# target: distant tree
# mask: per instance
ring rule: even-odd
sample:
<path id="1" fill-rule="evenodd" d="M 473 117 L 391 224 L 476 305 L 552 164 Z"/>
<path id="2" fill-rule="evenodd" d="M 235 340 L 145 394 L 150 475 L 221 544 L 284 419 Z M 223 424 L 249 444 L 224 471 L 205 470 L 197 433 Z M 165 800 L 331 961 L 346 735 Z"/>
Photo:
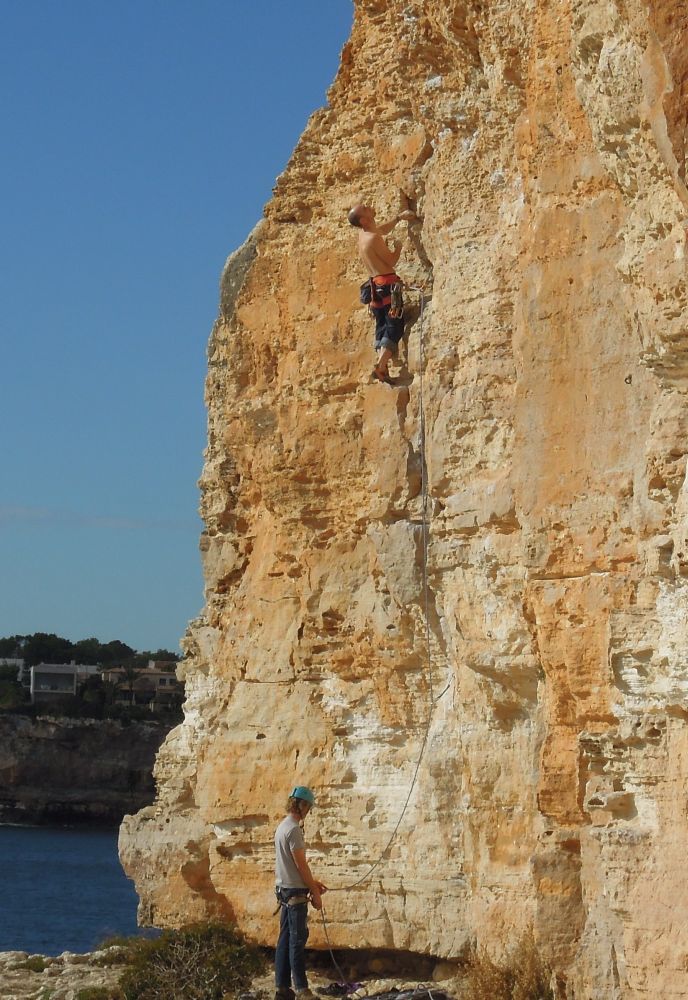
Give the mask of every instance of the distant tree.
<path id="1" fill-rule="evenodd" d="M 159 649 L 154 652 L 144 651 L 138 655 L 146 658 L 146 663 L 148 660 L 163 661 L 177 661 L 180 659 L 179 655 L 166 649 Z"/>
<path id="2" fill-rule="evenodd" d="M 130 702 L 133 706 L 135 702 L 134 688 L 135 683 L 141 674 L 141 670 L 131 661 L 123 665 L 123 673 L 122 680 L 118 682 L 117 687 L 126 687 L 130 696 Z"/>
<path id="3" fill-rule="evenodd" d="M 13 637 L 0 638 L 0 658 L 19 658 L 22 656 L 21 647 L 22 641 L 24 637 L 18 635 Z"/>
<path id="4" fill-rule="evenodd" d="M 85 705 L 89 706 L 95 716 L 101 717 L 105 704 L 107 703 L 108 693 L 106 686 L 99 675 L 94 675 L 88 677 L 79 687 L 78 695 Z"/>
<path id="5" fill-rule="evenodd" d="M 169 650 L 163 649 L 158 649 L 155 653 L 153 658 L 157 660 L 164 660 L 177 661 L 177 662 L 181 659 L 180 654 Z"/>
<path id="6" fill-rule="evenodd" d="M 148 653 L 135 653 L 127 659 L 122 661 L 119 665 L 125 668 L 130 668 L 137 671 L 141 671 L 147 667 L 150 657 Z"/>
<path id="7" fill-rule="evenodd" d="M 2 667 L 0 670 L 0 710 L 11 710 L 20 707 L 27 699 L 27 694 L 24 688 L 16 679 L 17 675 L 16 668 L 8 667 Z"/>
<path id="8" fill-rule="evenodd" d="M 100 664 L 104 666 L 130 664 L 137 669 L 145 669 L 149 660 L 164 661 L 179 661 L 180 655 L 167 649 L 139 652 L 120 640 L 113 640 L 103 644 L 95 637 L 85 638 L 74 642 L 52 633 L 37 632 L 31 635 L 19 635 L 0 638 L 0 658 L 24 658 L 26 665 L 31 666 L 43 662 L 62 663 L 69 662 L 73 659 L 80 663 L 91 665 Z"/>
<path id="9" fill-rule="evenodd" d="M 101 646 L 101 658 L 100 662 L 105 665 L 122 663 L 134 656 L 136 652 L 133 648 L 118 640 L 113 640 Z"/>
<path id="10" fill-rule="evenodd" d="M 77 663 L 88 665 L 95 665 L 102 662 L 101 655 L 102 649 L 102 645 L 96 637 L 80 640 L 73 644 L 72 658 L 76 659 Z"/>
<path id="11" fill-rule="evenodd" d="M 114 681 L 103 681 L 104 699 L 104 704 L 107 706 L 113 705 L 115 701 L 118 683 Z"/>
<path id="12" fill-rule="evenodd" d="M 26 665 L 31 666 L 42 662 L 51 663 L 69 663 L 73 657 L 73 646 L 72 642 L 56 635 L 39 632 L 27 637 L 23 649 L 23 655 Z"/>

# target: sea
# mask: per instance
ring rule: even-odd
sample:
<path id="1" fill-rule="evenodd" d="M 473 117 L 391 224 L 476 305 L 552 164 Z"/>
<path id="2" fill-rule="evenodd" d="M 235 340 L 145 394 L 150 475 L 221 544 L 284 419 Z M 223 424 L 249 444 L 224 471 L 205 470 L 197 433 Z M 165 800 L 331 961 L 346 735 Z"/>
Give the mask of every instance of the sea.
<path id="1" fill-rule="evenodd" d="M 131 881 L 126 877 L 118 859 L 116 830 L 11 826 L 0 826 L 0 951 L 18 950 L 52 956 L 68 951 L 81 953 L 93 950 L 109 935 L 137 933 L 136 914 L 138 899 Z"/>

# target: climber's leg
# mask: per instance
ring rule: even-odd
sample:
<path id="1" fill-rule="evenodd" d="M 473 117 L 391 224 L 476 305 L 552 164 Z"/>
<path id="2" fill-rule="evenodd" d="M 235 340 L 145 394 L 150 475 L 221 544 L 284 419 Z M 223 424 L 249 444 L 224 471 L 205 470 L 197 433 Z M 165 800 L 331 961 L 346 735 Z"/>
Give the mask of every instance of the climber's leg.
<path id="1" fill-rule="evenodd" d="M 379 352 L 376 371 L 387 374 L 389 362 L 397 353 L 398 344 L 404 334 L 404 322 L 403 317 L 395 317 L 390 315 L 390 307 L 386 306 L 379 310 L 376 319 L 376 348 Z"/>
<path id="2" fill-rule="evenodd" d="M 380 347 L 376 368 L 376 371 L 386 374 L 388 371 L 388 366 L 389 362 L 393 356 L 393 352 L 387 347 Z"/>

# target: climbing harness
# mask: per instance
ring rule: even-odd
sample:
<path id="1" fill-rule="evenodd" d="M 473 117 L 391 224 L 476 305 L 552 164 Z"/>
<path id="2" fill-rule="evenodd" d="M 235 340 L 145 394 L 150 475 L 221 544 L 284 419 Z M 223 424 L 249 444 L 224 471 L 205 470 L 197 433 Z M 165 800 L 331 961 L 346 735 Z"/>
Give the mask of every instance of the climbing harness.
<path id="1" fill-rule="evenodd" d="M 395 272 L 371 277 L 360 286 L 360 303 L 367 305 L 369 313 L 374 316 L 378 310 L 390 305 L 389 315 L 393 318 L 401 318 L 403 314 L 403 298 L 402 294 L 403 284 Z"/>
<path id="2" fill-rule="evenodd" d="M 275 886 L 275 893 L 277 904 L 276 908 L 273 913 L 273 917 L 278 914 L 282 908 L 287 908 L 297 905 L 308 903 L 310 897 L 307 892 L 302 893 L 289 896 L 285 896 L 280 886 Z"/>

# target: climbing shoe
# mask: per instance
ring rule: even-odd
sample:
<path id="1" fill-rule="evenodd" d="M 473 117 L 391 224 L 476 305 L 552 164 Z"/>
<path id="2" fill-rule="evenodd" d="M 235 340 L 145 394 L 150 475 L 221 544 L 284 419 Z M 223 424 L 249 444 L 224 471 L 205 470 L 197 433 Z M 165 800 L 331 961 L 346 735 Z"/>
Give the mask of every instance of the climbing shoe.
<path id="1" fill-rule="evenodd" d="M 388 372 L 382 369 L 375 367 L 372 372 L 372 378 L 383 383 L 391 385 L 395 384 Z"/>

